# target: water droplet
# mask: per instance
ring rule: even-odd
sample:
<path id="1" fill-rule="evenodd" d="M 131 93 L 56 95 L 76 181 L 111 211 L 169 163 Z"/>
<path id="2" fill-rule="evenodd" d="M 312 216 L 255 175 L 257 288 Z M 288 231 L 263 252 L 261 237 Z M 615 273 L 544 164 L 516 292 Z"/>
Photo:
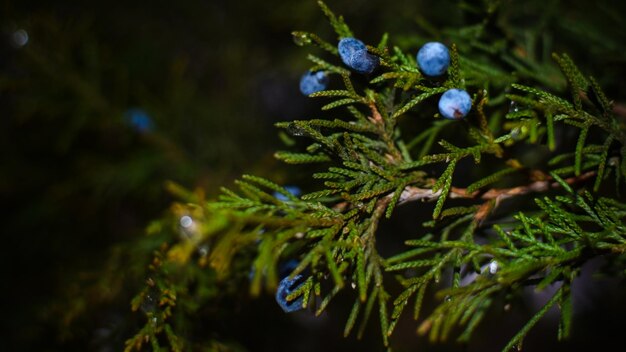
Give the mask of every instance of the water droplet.
<path id="1" fill-rule="evenodd" d="M 197 223 L 188 215 L 183 215 L 179 220 L 179 224 L 180 228 L 179 229 L 181 238 L 189 240 L 197 236 L 199 228 Z"/>
<path id="2" fill-rule="evenodd" d="M 308 33 L 304 32 L 293 32 L 292 34 L 294 43 L 299 46 L 302 46 L 307 45 L 311 43 L 311 39 Z"/>
<path id="3" fill-rule="evenodd" d="M 193 219 L 189 216 L 185 215 L 180 218 L 180 225 L 184 228 L 188 228 L 192 226 L 193 224 Z"/>
<path id="4" fill-rule="evenodd" d="M 12 33 L 11 37 L 11 41 L 14 47 L 19 48 L 24 46 L 28 43 L 29 39 L 29 36 L 27 32 L 23 29 L 19 29 Z"/>
<path id="5" fill-rule="evenodd" d="M 203 258 L 207 256 L 209 251 L 209 246 L 207 245 L 203 245 L 198 248 L 198 254 Z"/>
<path id="6" fill-rule="evenodd" d="M 303 136 L 305 135 L 305 131 L 294 123 L 290 123 L 288 126 L 287 131 L 293 136 Z"/>
<path id="7" fill-rule="evenodd" d="M 511 135 L 513 139 L 518 139 L 521 135 L 521 129 L 518 127 L 516 127 L 511 130 Z"/>
<path id="8" fill-rule="evenodd" d="M 509 113 L 519 112 L 519 107 L 517 102 L 513 101 L 511 101 L 509 108 Z"/>
<path id="9" fill-rule="evenodd" d="M 152 292 L 145 295 L 140 307 L 143 312 L 147 314 L 152 312 L 156 309 L 157 303 L 157 301 L 153 292 Z"/>
<path id="10" fill-rule="evenodd" d="M 496 274 L 499 268 L 499 265 L 497 261 L 495 260 L 494 260 L 489 263 L 489 273 L 493 275 Z"/>

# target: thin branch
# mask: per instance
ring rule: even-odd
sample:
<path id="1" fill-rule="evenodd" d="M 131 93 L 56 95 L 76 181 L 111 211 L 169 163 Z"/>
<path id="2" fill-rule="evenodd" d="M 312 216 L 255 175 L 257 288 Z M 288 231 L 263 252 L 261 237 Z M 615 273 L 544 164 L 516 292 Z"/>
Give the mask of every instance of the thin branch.
<path id="1" fill-rule="evenodd" d="M 557 182 L 553 181 L 551 177 L 547 176 L 545 180 L 541 180 L 535 181 L 528 185 L 501 189 L 493 188 L 482 194 L 479 198 L 486 201 L 477 212 L 475 219 L 480 222 L 485 219 L 490 212 L 498 206 L 500 202 L 511 197 L 533 193 L 544 192 L 550 189 L 556 189 L 562 186 Z M 416 201 L 433 201 L 437 199 L 441 196 L 441 190 L 435 192 L 431 189 L 412 186 L 407 186 L 403 191 L 398 201 L 399 205 L 409 202 Z M 467 193 L 466 188 L 451 187 L 449 195 L 450 198 L 455 198 L 476 199 L 480 192 Z M 568 178 L 564 180 L 567 184 L 571 185 L 591 178 L 597 173 L 594 171 L 590 171 L 579 176 Z M 391 194 L 386 197 L 391 197 Z"/>

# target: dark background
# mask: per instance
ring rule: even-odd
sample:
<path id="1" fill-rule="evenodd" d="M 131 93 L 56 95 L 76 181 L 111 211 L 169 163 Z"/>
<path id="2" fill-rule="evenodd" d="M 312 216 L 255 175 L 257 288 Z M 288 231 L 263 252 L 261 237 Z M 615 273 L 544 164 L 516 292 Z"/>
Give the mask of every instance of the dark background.
<path id="1" fill-rule="evenodd" d="M 146 263 L 119 255 L 125 249 L 140 245 L 147 222 L 163 215 L 173 199 L 163 186 L 169 179 L 191 188 L 200 187 L 211 197 L 243 172 L 263 175 L 281 183 L 305 183 L 308 177 L 274 161 L 271 153 L 281 144 L 272 125 L 276 121 L 316 117 L 320 102 L 302 97 L 297 88 L 300 75 L 311 65 L 305 60 L 309 49 L 294 46 L 290 33 L 293 29 L 314 32 L 332 42 L 336 38 L 314 1 L 180 1 L 92 2 L 2 1 L 0 9 L 0 195 L 2 203 L 2 243 L 0 251 L 3 296 L 1 329 L 9 350 L 117 350 L 138 324 L 130 313 L 129 299 L 141 284 L 122 281 L 133 274 L 120 272 L 122 286 L 88 290 L 84 287 L 96 287 L 112 256 L 118 255 L 129 262 L 129 271 Z M 616 101 L 626 102 L 625 8 L 621 1 L 504 1 L 488 28 L 493 37 L 501 37 L 511 49 L 523 49 L 547 66 L 549 51 L 568 52 L 585 72 L 593 73 Z M 340 337 L 351 301 L 340 297 L 326 316 L 315 321 L 305 313 L 283 316 L 268 295 L 256 301 L 223 302 L 220 324 L 208 317 L 204 333 L 239 344 L 252 351 L 382 350 L 375 328 L 362 343 Z M 480 2 L 424 1 L 332 1 L 328 5 L 343 16 L 360 39 L 375 44 L 383 32 L 390 32 L 392 42 L 413 53 L 426 40 L 450 38 L 460 27 L 481 22 Z M 540 323 L 527 341 L 526 350 L 589 350 L 626 342 L 621 329 L 624 313 L 624 287 L 606 280 L 597 282 L 584 278 L 571 342 L 557 345 L 555 319 Z M 495 350 L 503 345 L 534 309 L 528 297 L 510 313 L 494 312 L 479 331 L 469 351 Z M 392 341 L 397 351 L 427 349 L 424 339 L 415 336 L 413 323 L 406 321 Z M 124 121 L 124 111 L 139 107 L 153 118 L 154 131 L 139 133 Z M 403 209 L 399 221 L 385 224 L 382 231 L 411 236 L 413 222 L 405 221 L 415 209 Z M 28 44 L 19 47 L 12 36 L 21 28 L 29 34 Z M 461 345 L 432 345 L 433 350 L 465 350 Z"/>

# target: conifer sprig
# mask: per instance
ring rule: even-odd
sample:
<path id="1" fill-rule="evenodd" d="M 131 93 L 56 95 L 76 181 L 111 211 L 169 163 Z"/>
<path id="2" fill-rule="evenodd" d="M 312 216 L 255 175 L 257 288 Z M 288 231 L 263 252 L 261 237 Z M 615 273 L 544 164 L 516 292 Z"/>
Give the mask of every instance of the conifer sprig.
<path id="1" fill-rule="evenodd" d="M 623 256 L 626 246 L 626 205 L 620 201 L 587 192 L 588 180 L 594 178 L 593 190 L 599 190 L 611 172 L 620 183 L 626 176 L 626 133 L 614 115 L 611 103 L 594 79 L 584 77 L 567 55 L 554 55 L 571 90 L 569 99 L 531 86 L 533 81 L 523 83 L 499 67 L 509 65 L 526 78 L 539 78 L 532 65 L 524 65 L 508 55 L 497 56 L 497 65 L 471 58 L 472 51 L 461 52 L 452 44 L 449 73 L 438 79 L 424 78 L 411 55 L 396 46 L 387 47 L 392 40 L 386 34 L 377 46 L 367 45 L 367 50 L 380 58 L 380 67 L 366 82 L 354 78 L 354 73 L 343 67 L 333 42 L 305 32 L 293 32 L 298 44 L 314 44 L 325 51 L 324 57 L 309 56 L 315 70 L 325 70 L 340 78 L 343 88 L 316 92 L 309 97 L 323 101 L 322 110 L 331 110 L 332 119 L 317 118 L 276 123 L 278 127 L 310 143 L 304 150 L 275 152 L 276 158 L 290 164 L 315 164 L 314 178 L 320 185 L 307 187 L 308 193 L 298 197 L 265 178 L 246 175 L 236 182 L 237 191 L 224 189 L 221 199 L 194 206 L 194 218 L 199 225 L 192 235 L 173 244 L 164 258 L 179 265 L 208 265 L 223 279 L 234 276 L 237 262 L 247 260 L 252 268 L 250 291 L 254 295 L 277 288 L 279 263 L 295 258 L 299 263 L 289 276 L 306 275 L 306 280 L 285 298 L 293 302 L 302 298 L 302 308 L 312 306 L 319 316 L 347 285 L 355 289 L 355 300 L 343 331 L 361 336 L 373 312 L 378 315 L 383 342 L 386 346 L 400 318 L 411 302 L 414 320 L 426 315 L 419 325 L 419 332 L 434 341 L 448 340 L 459 330 L 458 341 L 467 341 L 497 299 L 531 284 L 539 290 L 554 284 L 560 288 L 511 340 L 504 350 L 519 346 L 529 331 L 553 305 L 562 308 L 558 337 L 567 339 L 571 324 L 571 287 L 585 262 L 599 255 Z M 382 217 L 393 218 L 396 207 L 412 201 L 433 201 L 432 221 L 414 226 L 430 233 L 406 242 L 407 249 L 384 259 L 375 246 Z M 441 120 L 434 112 L 435 98 L 450 88 L 465 88 L 472 94 L 473 111 L 462 121 Z M 516 211 L 511 222 L 491 217 L 500 204 L 513 198 L 532 195 L 534 202 L 528 210 Z M 547 167 L 522 164 L 524 148 L 539 144 L 551 159 Z M 354 36 L 345 21 L 319 2 L 339 38 Z M 439 304 L 431 309 L 422 306 L 430 287 L 447 286 L 436 295 Z M 576 143 L 567 143 L 557 136 L 557 131 L 577 129 Z M 412 136 L 405 136 L 401 125 L 406 121 L 420 125 Z M 199 259 L 196 251 L 203 245 L 212 248 Z M 451 128 L 457 129 L 453 143 L 446 135 Z M 395 279 L 403 288 L 398 292 L 388 282 Z M 496 52 L 474 41 L 472 45 L 490 53 Z M 462 171 L 466 188 L 456 186 Z M 481 26 L 464 30 L 479 34 Z M 137 336 L 128 345 L 137 346 Z"/>

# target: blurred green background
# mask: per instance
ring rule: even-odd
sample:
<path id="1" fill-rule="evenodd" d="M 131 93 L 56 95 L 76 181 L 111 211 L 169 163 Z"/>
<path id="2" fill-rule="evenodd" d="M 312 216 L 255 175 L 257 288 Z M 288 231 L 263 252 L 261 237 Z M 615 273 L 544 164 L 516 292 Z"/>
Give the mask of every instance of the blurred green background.
<path id="1" fill-rule="evenodd" d="M 121 1 L 104 1 L 3 1 L 1 6 L 0 75 L 0 194 L 2 201 L 2 243 L 0 251 L 3 285 L 1 330 L 7 350 L 118 350 L 136 325 L 127 302 L 142 282 L 127 283 L 146 262 L 131 256 L 123 249 L 151 247 L 140 240 L 149 221 L 162 216 L 173 199 L 163 187 L 170 179 L 192 189 L 198 187 L 212 196 L 243 172 L 259 174 L 281 182 L 307 181 L 307 177 L 273 161 L 272 153 L 281 144 L 272 125 L 276 121 L 309 118 L 317 115 L 318 102 L 302 96 L 297 89 L 300 75 L 309 67 L 305 49 L 293 45 L 291 30 L 308 30 L 332 41 L 335 37 L 315 2 L 311 1 Z M 501 39 L 504 50 L 520 50 L 541 65 L 549 65 L 550 51 L 567 51 L 584 71 L 593 73 L 617 102 L 626 102 L 626 34 L 624 1 L 504 1 L 487 26 L 489 37 Z M 375 43 L 385 31 L 390 33 L 392 42 L 414 53 L 423 41 L 459 35 L 459 29 L 480 23 L 484 17 L 483 1 L 341 1 L 328 1 L 335 12 L 343 14 L 355 33 L 367 43 Z M 376 334 L 359 344 L 339 337 L 347 308 L 337 308 L 336 317 L 314 320 L 301 316 L 295 320 L 276 314 L 269 327 L 261 317 L 269 311 L 277 313 L 271 297 L 264 297 L 260 307 L 230 305 L 249 318 L 244 324 L 232 317 L 220 328 L 207 324 L 221 338 L 238 342 L 249 350 L 297 351 L 334 350 L 379 350 Z M 141 109 L 152 119 L 152 129 L 143 132 L 129 122 L 128 109 Z M 120 270 L 118 286 L 98 286 L 103 272 L 127 266 L 128 272 Z M 546 341 L 540 332 L 529 345 L 555 350 L 553 327 L 547 326 Z M 507 336 L 495 336 L 491 343 L 487 327 L 478 346 L 502 346 Z M 399 341 L 415 348 L 415 334 L 410 330 L 400 331 Z M 609 342 L 618 335 L 608 323 L 603 331 Z M 566 350 L 588 346 L 578 341 L 557 347 Z M 611 311 L 612 294 L 604 302 Z M 255 333 L 244 333 L 244 327 Z"/>

